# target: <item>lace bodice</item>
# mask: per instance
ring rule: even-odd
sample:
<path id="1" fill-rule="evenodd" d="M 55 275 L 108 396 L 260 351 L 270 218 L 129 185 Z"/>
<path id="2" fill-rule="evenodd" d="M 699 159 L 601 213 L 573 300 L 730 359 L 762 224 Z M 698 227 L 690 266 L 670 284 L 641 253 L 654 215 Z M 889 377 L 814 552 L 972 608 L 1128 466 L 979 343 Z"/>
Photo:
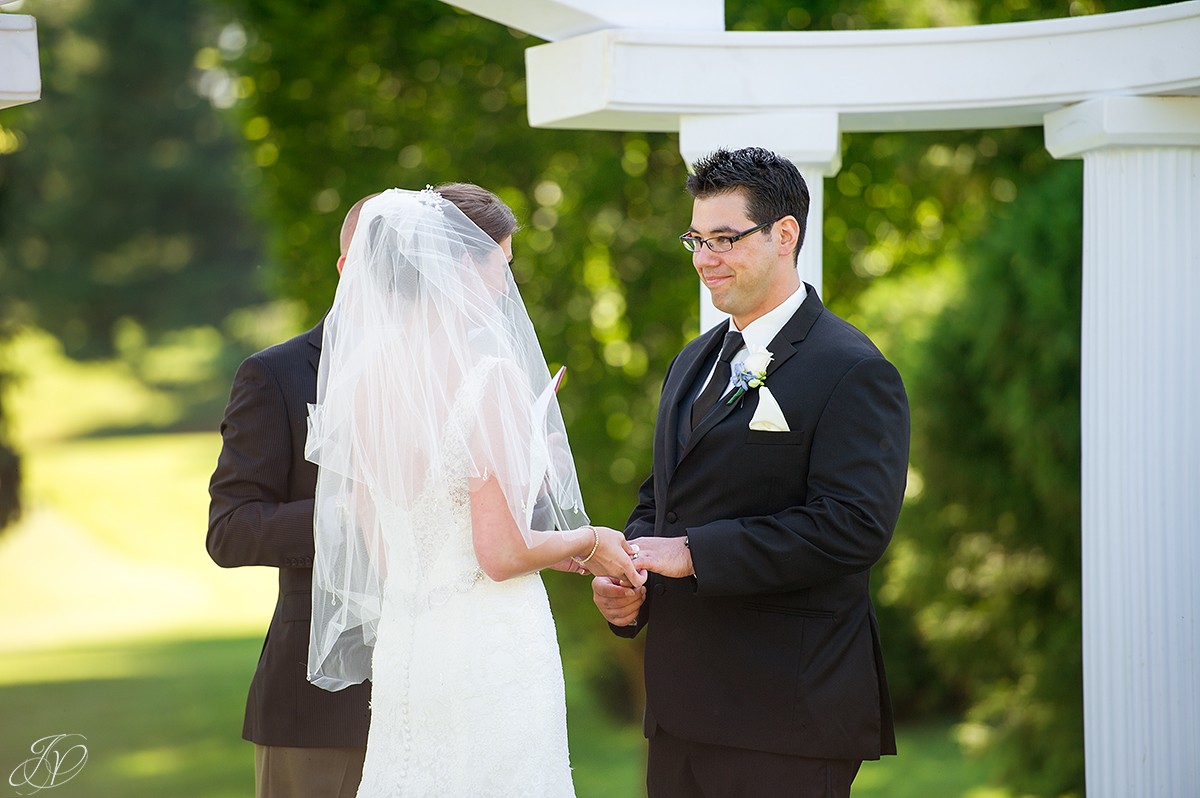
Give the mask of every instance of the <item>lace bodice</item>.
<path id="1" fill-rule="evenodd" d="M 491 357 L 464 383 L 446 420 L 440 461 L 429 465 L 423 489 L 413 502 L 407 518 L 404 512 L 382 496 L 372 496 L 384 520 L 383 527 L 395 536 L 388 539 L 389 563 L 400 563 L 405 579 L 396 584 L 389 580 L 389 594 L 399 595 L 408 594 L 418 607 L 444 603 L 450 594 L 470 589 L 486 577 L 479 565 L 473 546 L 468 465 L 471 460 L 468 449 L 473 432 L 475 414 L 484 397 L 487 380 L 501 361 Z"/>

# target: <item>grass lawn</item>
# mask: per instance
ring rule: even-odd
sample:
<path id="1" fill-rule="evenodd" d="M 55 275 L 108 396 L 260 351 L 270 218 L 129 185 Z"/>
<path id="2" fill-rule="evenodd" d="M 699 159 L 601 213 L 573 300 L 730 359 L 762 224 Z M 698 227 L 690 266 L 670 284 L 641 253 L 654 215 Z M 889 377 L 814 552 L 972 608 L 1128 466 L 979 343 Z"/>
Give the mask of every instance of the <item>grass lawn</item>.
<path id="1" fill-rule="evenodd" d="M 156 798 L 220 798 L 253 794 L 252 748 L 239 739 L 245 696 L 274 600 L 275 580 L 271 569 L 218 569 L 204 552 L 208 479 L 220 444 L 216 433 L 115 434 L 171 412 L 116 366 L 74 366 L 61 361 L 41 338 L 16 351 L 36 360 L 12 397 L 16 440 L 24 455 L 26 512 L 23 520 L 0 535 L 0 606 L 4 607 L 4 634 L 0 640 L 0 778 L 0 797 L 30 794 L 30 788 L 8 788 L 7 777 L 32 755 L 30 745 L 49 734 L 84 735 L 89 758 L 74 778 L 53 788 L 54 798 L 152 796 Z M 987 765 L 965 760 L 951 739 L 951 721 L 900 730 L 901 756 L 865 764 L 856 783 L 854 798 L 1009 798 L 1009 793 L 987 787 Z M 643 795 L 644 744 L 638 727 L 616 723 L 573 672 L 571 652 L 565 651 L 569 725 L 576 786 L 580 798 L 636 798 Z"/>
<path id="2" fill-rule="evenodd" d="M 261 642 L 258 636 L 193 640 L 147 640 L 6 654 L 0 664 L 0 767 L 6 773 L 31 756 L 29 745 L 50 734 L 77 734 L 85 736 L 89 760 L 75 778 L 54 789 L 54 796 L 97 798 L 152 796 L 159 798 L 231 798 L 253 794 L 252 748 L 239 738 L 245 691 Z M 900 729 L 901 756 L 865 764 L 853 791 L 854 798 L 1010 798 L 1007 792 L 985 787 L 985 765 L 964 760 L 950 737 L 950 723 Z M 616 726 L 568 675 L 570 737 L 577 792 L 580 798 L 634 798 L 643 795 L 644 742 L 636 727 Z"/>
<path id="3" fill-rule="evenodd" d="M 216 639 L 196 641 L 132 642 L 5 655 L 0 670 L 0 715 L 7 719 L 0 729 L 0 769 L 6 773 L 31 755 L 29 747 L 36 740 L 51 734 L 84 735 L 89 759 L 75 777 L 48 793 L 61 797 L 114 798 L 130 796 L 159 796 L 166 798 L 243 798 L 253 795 L 253 754 L 250 745 L 238 739 L 246 688 L 261 641 L 250 638 Z"/>
<path id="4" fill-rule="evenodd" d="M 133 642 L 4 655 L 0 669 L 0 768 L 6 774 L 30 755 L 29 745 L 49 734 L 80 734 L 87 738 L 88 762 L 75 778 L 54 790 L 54 796 L 100 798 L 151 796 L 158 798 L 228 798 L 253 795 L 253 747 L 239 738 L 246 689 L 261 643 L 260 637 Z M 579 796 L 633 796 L 641 794 L 643 743 L 638 729 L 617 727 L 571 685 L 571 735 Z"/>

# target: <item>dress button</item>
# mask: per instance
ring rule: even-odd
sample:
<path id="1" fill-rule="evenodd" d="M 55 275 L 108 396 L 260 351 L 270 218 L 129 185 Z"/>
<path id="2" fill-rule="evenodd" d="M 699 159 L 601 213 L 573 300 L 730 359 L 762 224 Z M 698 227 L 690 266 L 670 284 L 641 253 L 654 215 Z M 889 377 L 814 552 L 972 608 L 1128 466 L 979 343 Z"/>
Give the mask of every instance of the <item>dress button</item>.
<path id="1" fill-rule="evenodd" d="M 677 514 L 673 511 L 669 511 L 666 515 L 666 520 L 671 523 L 675 523 L 678 519 Z"/>
<path id="2" fill-rule="evenodd" d="M 657 595 L 663 595 L 666 591 L 666 586 L 661 583 L 654 585 L 654 593 Z"/>

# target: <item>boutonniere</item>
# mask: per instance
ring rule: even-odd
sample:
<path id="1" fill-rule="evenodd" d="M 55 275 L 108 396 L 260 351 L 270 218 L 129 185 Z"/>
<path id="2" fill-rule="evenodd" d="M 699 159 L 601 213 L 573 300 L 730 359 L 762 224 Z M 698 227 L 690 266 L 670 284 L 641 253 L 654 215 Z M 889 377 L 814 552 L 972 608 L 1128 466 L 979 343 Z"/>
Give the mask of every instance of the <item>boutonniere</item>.
<path id="1" fill-rule="evenodd" d="M 773 358 L 773 354 L 767 349 L 763 347 L 754 347 L 749 353 L 745 359 L 737 365 L 734 381 L 735 390 L 726 404 L 732 404 L 743 396 L 748 390 L 757 389 L 766 383 L 766 370 Z"/>

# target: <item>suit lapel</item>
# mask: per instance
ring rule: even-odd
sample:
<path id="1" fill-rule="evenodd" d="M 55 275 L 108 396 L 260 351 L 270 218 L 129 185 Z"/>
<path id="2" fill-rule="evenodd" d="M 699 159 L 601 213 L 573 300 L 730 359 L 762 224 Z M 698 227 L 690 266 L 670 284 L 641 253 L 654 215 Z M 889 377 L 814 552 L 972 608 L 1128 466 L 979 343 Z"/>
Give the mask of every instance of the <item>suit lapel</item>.
<path id="1" fill-rule="evenodd" d="M 315 373 L 318 369 L 322 346 L 323 336 L 324 319 L 310 330 L 307 336 L 307 340 L 310 346 L 310 350 L 308 354 L 308 360 Z"/>
<path id="2" fill-rule="evenodd" d="M 801 305 L 776 336 L 768 347 L 773 356 L 772 360 L 767 369 L 768 382 L 771 375 L 780 369 L 797 351 L 796 347 L 802 342 L 825 308 L 812 286 L 805 283 L 807 294 Z"/>
<path id="3" fill-rule="evenodd" d="M 680 413 L 685 411 L 690 413 L 690 407 L 681 409 L 681 404 L 687 396 L 691 388 L 700 377 L 700 371 L 722 341 L 729 326 L 728 322 L 715 327 L 704 335 L 705 340 L 686 361 L 682 355 L 673 368 L 669 384 L 665 387 L 664 404 L 666 415 L 662 431 L 664 433 L 663 446 L 666 471 L 663 477 L 668 479 L 680 458 L 677 445 Z"/>
<path id="4" fill-rule="evenodd" d="M 740 405 L 742 397 L 737 401 L 732 403 L 728 401 L 733 391 L 729 391 L 719 400 L 717 405 L 706 415 L 699 426 L 693 430 L 687 440 L 686 445 L 680 458 L 681 462 L 704 436 L 710 430 L 722 421 Z"/>

